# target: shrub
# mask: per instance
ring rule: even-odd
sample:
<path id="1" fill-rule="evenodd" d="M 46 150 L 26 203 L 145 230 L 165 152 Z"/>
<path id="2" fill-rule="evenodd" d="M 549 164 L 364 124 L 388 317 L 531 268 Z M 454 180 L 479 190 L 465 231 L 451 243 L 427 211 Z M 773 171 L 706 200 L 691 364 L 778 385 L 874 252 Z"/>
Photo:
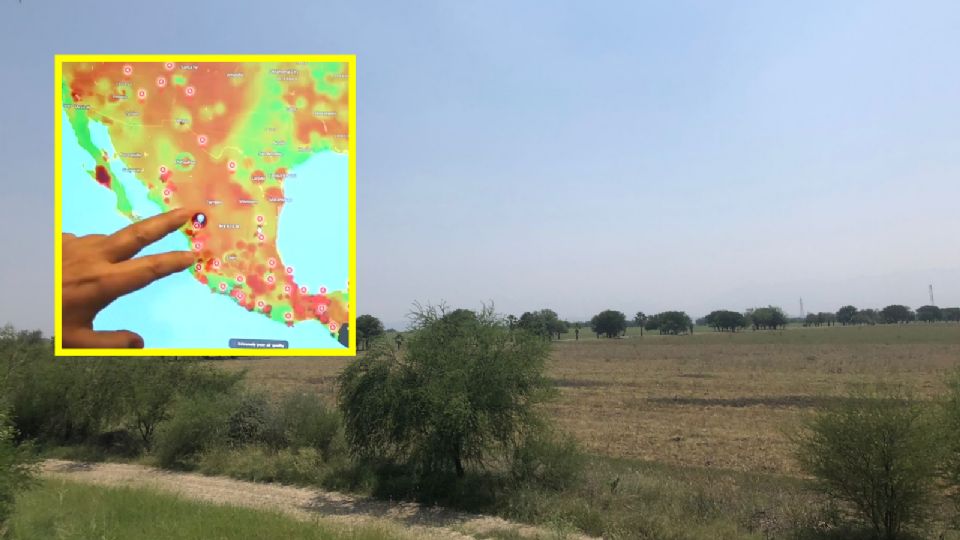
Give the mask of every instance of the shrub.
<path id="1" fill-rule="evenodd" d="M 344 418 L 347 440 L 355 455 L 412 466 L 424 477 L 451 473 L 463 478 L 467 466 L 481 463 L 491 455 L 507 461 L 519 436 L 536 423 L 535 405 L 546 395 L 547 383 L 542 373 L 548 350 L 548 343 L 526 332 L 510 332 L 489 307 L 478 313 L 466 310 L 447 312 L 442 308 L 426 307 L 413 314 L 414 331 L 409 336 L 403 351 L 395 351 L 381 344 L 343 370 L 339 382 L 339 405 Z"/>
<path id="2" fill-rule="evenodd" d="M 572 436 L 562 436 L 551 431 L 540 429 L 524 438 L 523 442 L 515 448 L 510 470 L 512 478 L 520 485 L 532 485 L 547 489 L 559 491 L 575 485 L 583 470 L 584 458 Z"/>
<path id="3" fill-rule="evenodd" d="M 799 461 L 803 469 L 818 479 L 820 489 L 829 496 L 850 504 L 873 529 L 877 535 L 889 540 L 897 538 L 905 525 L 922 524 L 931 494 L 939 457 L 939 445 L 930 407 L 910 400 L 900 392 L 880 389 L 871 393 L 857 394 L 810 418 L 797 438 Z"/>
<path id="4" fill-rule="evenodd" d="M 122 379 L 121 408 L 120 413 L 127 418 L 133 429 L 137 432 L 146 448 L 151 448 L 156 427 L 169 418 L 174 401 L 178 395 L 189 396 L 204 394 L 222 394 L 234 391 L 244 373 L 229 373 L 217 369 L 194 358 L 168 358 L 153 357 L 118 360 L 117 368 Z"/>
<path id="5" fill-rule="evenodd" d="M 34 459 L 28 448 L 15 446 L 15 430 L 4 408 L 0 408 L 0 537 L 4 536 L 5 522 L 11 513 L 16 493 L 24 488 L 30 481 L 34 472 L 33 464 Z"/>
<path id="6" fill-rule="evenodd" d="M 282 430 L 285 445 L 293 449 L 308 448 L 316 449 L 326 461 L 343 448 L 344 442 L 341 418 L 337 411 L 328 407 L 318 395 L 309 393 L 294 393 L 286 396 L 278 406 L 277 417 Z"/>
<path id="7" fill-rule="evenodd" d="M 225 394 L 202 394 L 179 399 L 173 408 L 170 418 L 158 427 L 153 452 L 159 464 L 165 467 L 188 467 L 192 465 L 192 459 L 202 451 L 226 440 L 229 429 L 231 416 L 236 407 L 237 399 L 233 396 Z"/>
<path id="8" fill-rule="evenodd" d="M 244 376 L 243 372 L 229 373 L 193 358 L 55 358 L 48 340 L 37 339 L 33 332 L 17 332 L 5 327 L 0 333 L 0 387 L 11 408 L 10 412 L 18 430 L 18 437 L 56 445 L 83 443 L 97 443 L 105 432 L 119 433 L 118 427 L 126 427 L 136 433 L 143 446 L 150 447 L 156 427 L 169 416 L 171 406 L 178 395 L 231 392 Z"/>
<path id="9" fill-rule="evenodd" d="M 20 438 L 63 444 L 86 442 L 122 417 L 121 399 L 125 381 L 114 359 L 94 358 L 66 358 L 56 359 L 46 349 L 33 351 L 10 368 L 7 396 Z"/>
<path id="10" fill-rule="evenodd" d="M 237 398 L 227 420 L 226 437 L 228 443 L 232 446 L 237 447 L 262 441 L 268 429 L 269 419 L 271 412 L 269 405 L 263 396 L 256 394 L 242 393 Z"/>

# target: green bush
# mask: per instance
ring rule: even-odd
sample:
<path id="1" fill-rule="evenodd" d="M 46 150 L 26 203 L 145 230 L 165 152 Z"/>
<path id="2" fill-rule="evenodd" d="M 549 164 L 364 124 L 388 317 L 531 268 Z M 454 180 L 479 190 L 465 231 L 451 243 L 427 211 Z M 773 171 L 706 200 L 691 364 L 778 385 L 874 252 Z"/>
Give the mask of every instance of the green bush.
<path id="1" fill-rule="evenodd" d="M 28 485 L 35 471 L 33 465 L 35 460 L 27 447 L 17 447 L 14 440 L 16 433 L 4 407 L 0 407 L 0 537 L 4 536 L 5 523 L 12 511 L 16 493 Z"/>
<path id="2" fill-rule="evenodd" d="M 551 490 L 561 491 L 575 485 L 583 472 L 584 458 L 575 440 L 570 436 L 562 436 L 544 429 L 540 429 L 529 435 L 515 448 L 510 470 L 512 478 L 520 485 L 531 485 Z"/>
<path id="3" fill-rule="evenodd" d="M 863 520 L 871 526 L 877 536 L 890 540 L 897 538 L 906 526 L 923 524 L 929 504 L 941 451 L 932 406 L 913 401 L 898 391 L 880 389 L 870 393 L 859 393 L 810 418 L 797 438 L 799 461 L 804 471 L 818 478 L 820 489 L 829 496 L 852 506 Z"/>
<path id="4" fill-rule="evenodd" d="M 236 409 L 237 397 L 227 394 L 202 394 L 179 399 L 173 408 L 169 419 L 160 425 L 157 432 L 153 450 L 153 454 L 159 464 L 165 467 L 192 467 L 194 460 L 203 450 L 227 442 L 231 416 Z"/>
<path id="5" fill-rule="evenodd" d="M 84 443 L 123 417 L 121 401 L 126 381 L 115 359 L 91 358 L 66 358 L 56 359 L 46 349 L 33 351 L 9 366 L 8 395 L 12 415 L 21 438 L 61 444 Z"/>
<path id="6" fill-rule="evenodd" d="M 265 438 L 272 412 L 265 398 L 259 394 L 243 393 L 238 396 L 227 421 L 226 442 L 235 447 L 258 443 Z"/>
<path id="7" fill-rule="evenodd" d="M 295 393 L 286 396 L 279 405 L 277 414 L 283 433 L 286 445 L 293 449 L 312 448 L 319 451 L 324 460 L 329 460 L 336 454 L 344 450 L 344 442 L 342 421 L 337 411 L 330 408 L 317 394 L 305 393 Z"/>
<path id="8" fill-rule="evenodd" d="M 153 436 L 158 426 L 169 418 L 173 404 L 177 396 L 194 396 L 204 394 L 222 394 L 234 391 L 244 373 L 229 373 L 214 368 L 209 364 L 194 358 L 180 359 L 151 357 L 117 360 L 116 368 L 119 372 L 123 390 L 120 395 L 119 411 L 140 437 L 144 446 L 149 449 L 153 442 Z"/>
<path id="9" fill-rule="evenodd" d="M 21 439 L 31 439 L 43 444 L 62 445 L 105 442 L 111 444 L 126 436 L 120 432 L 126 427 L 140 439 L 142 446 L 149 448 L 157 426 L 169 417 L 171 407 L 177 396 L 231 392 L 245 375 L 241 372 L 228 373 L 196 358 L 55 358 L 49 341 L 38 337 L 37 332 L 17 332 L 8 326 L 0 330 L 0 385 Z M 124 453 L 130 449 L 130 444 L 123 442 Z"/>
<path id="10" fill-rule="evenodd" d="M 350 447 L 359 457 L 412 466 L 424 479 L 450 474 L 463 478 L 469 465 L 480 465 L 489 459 L 507 461 L 521 435 L 537 424 L 536 406 L 547 394 L 548 384 L 543 374 L 548 348 L 547 342 L 526 332 L 511 332 L 489 307 L 478 313 L 466 310 L 447 312 L 442 308 L 426 307 L 413 314 L 414 328 L 401 352 L 381 344 L 347 367 L 340 376 L 338 398 Z"/>

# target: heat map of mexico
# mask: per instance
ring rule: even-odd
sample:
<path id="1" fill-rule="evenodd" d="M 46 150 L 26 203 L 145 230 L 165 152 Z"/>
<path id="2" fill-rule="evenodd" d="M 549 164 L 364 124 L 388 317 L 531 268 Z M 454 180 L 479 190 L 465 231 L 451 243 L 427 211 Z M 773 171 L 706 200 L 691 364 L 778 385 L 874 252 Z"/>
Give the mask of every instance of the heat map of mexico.
<path id="1" fill-rule="evenodd" d="M 141 255 L 189 249 L 197 256 L 194 266 L 117 300 L 97 315 L 93 329 L 134 328 L 143 336 L 147 354 L 353 354 L 351 294 L 355 279 L 354 57 L 350 56 L 57 56 L 58 234 L 110 234 L 140 220 L 177 208 L 197 209 L 187 224 L 143 251 Z"/>

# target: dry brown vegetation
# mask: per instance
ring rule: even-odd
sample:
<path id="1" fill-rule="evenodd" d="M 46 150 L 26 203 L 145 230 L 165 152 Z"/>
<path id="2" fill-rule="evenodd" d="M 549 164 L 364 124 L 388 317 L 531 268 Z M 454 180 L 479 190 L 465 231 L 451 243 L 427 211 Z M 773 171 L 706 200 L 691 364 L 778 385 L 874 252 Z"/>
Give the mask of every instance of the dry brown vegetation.
<path id="1" fill-rule="evenodd" d="M 574 434 L 589 452 L 605 456 L 640 459 L 675 465 L 790 474 L 797 473 L 786 433 L 802 413 L 832 399 L 842 399 L 856 384 L 881 382 L 904 385 L 918 399 L 930 399 L 945 391 L 944 377 L 960 364 L 960 324 L 913 324 L 865 327 L 791 328 L 783 331 L 722 334 L 700 329 L 692 336 L 629 335 L 624 339 L 597 339 L 581 334 L 581 341 L 565 340 L 554 343 L 548 373 L 559 389 L 559 397 L 546 407 L 562 428 Z M 337 375 L 350 358 L 280 358 L 223 361 L 227 369 L 247 369 L 249 385 L 275 394 L 301 388 L 315 390 L 333 401 Z"/>

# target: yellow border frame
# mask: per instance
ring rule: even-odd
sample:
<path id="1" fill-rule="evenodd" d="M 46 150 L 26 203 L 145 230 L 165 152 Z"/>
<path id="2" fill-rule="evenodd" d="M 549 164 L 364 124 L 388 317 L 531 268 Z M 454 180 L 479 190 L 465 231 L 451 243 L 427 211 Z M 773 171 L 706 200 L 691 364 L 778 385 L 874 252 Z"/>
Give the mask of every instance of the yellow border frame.
<path id="1" fill-rule="evenodd" d="M 300 356 L 356 356 L 356 346 L 356 220 L 356 55 L 152 55 L 55 55 L 55 233 L 55 292 L 55 355 L 60 356 L 265 356 L 279 357 Z M 348 225 L 349 231 L 349 346 L 345 349 L 283 349 L 275 350 L 239 349 L 168 349 L 162 348 L 148 349 L 63 349 L 62 344 L 62 252 L 61 187 L 62 181 L 61 158 L 61 112 L 63 107 L 61 87 L 63 62 L 153 62 L 201 62 L 338 62 L 347 63 L 349 67 L 349 122 L 350 126 L 349 151 Z"/>

